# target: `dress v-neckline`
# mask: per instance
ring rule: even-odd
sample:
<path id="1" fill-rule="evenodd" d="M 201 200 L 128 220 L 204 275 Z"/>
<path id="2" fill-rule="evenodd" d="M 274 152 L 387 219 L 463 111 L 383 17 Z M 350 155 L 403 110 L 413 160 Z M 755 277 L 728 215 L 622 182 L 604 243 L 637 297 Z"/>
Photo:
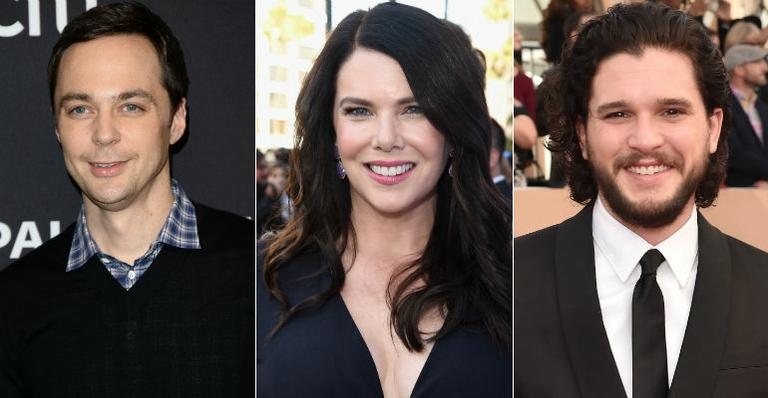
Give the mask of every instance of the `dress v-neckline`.
<path id="1" fill-rule="evenodd" d="M 334 300 L 339 307 L 347 326 L 352 330 L 357 339 L 356 343 L 359 350 L 365 353 L 367 359 L 366 364 L 366 372 L 371 372 L 378 388 L 378 397 L 384 397 L 383 389 L 376 365 L 372 355 L 362 335 L 362 333 L 353 318 L 340 293 L 337 293 Z M 440 344 L 441 339 L 437 339 L 434 343 L 428 355 L 413 387 L 410 394 L 409 398 L 416 398 L 416 393 L 430 366 L 435 352 Z M 371 375 L 366 375 L 366 377 L 371 377 Z"/>

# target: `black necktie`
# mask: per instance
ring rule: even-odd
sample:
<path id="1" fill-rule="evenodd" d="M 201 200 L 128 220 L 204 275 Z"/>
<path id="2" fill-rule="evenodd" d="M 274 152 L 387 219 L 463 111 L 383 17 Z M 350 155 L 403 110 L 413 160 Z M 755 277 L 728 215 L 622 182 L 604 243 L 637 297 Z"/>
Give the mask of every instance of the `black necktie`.
<path id="1" fill-rule="evenodd" d="M 642 274 L 634 289 L 632 307 L 632 320 L 633 398 L 661 398 L 666 397 L 668 388 L 665 334 L 664 304 L 662 294 L 656 280 L 656 270 L 664 260 L 663 256 L 656 248 L 646 252 L 640 261 Z"/>

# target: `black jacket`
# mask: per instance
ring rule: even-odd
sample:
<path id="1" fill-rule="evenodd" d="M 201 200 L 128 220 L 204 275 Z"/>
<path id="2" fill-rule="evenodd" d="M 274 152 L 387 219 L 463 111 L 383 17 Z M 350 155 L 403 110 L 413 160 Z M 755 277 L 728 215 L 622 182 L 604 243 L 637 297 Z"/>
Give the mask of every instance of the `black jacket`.
<path id="1" fill-rule="evenodd" d="M 735 96 L 731 94 L 732 127 L 728 137 L 729 151 L 729 157 L 726 181 L 726 185 L 733 187 L 749 187 L 759 180 L 768 180 L 768 148 L 759 141 L 746 113 Z M 768 144 L 765 139 L 768 128 L 768 105 L 758 99 L 755 104 L 763 126 L 763 143 Z"/>
<path id="2" fill-rule="evenodd" d="M 75 225 L 0 272 L 0 398 L 39 397 L 252 397 L 254 389 L 254 268 L 254 223 L 241 217 L 195 204 L 201 250 L 181 249 L 165 246 L 150 267 L 130 290 L 122 289 L 95 255 L 80 269 L 64 272 Z"/>
<path id="3" fill-rule="evenodd" d="M 515 241 L 514 284 L 514 331 L 515 397 L 558 397 L 626 397 L 604 328 L 596 288 L 592 229 L 592 206 L 588 206 L 578 214 L 562 223 L 519 238 Z M 669 394 L 669 398 L 693 398 L 706 397 L 743 398 L 768 396 L 768 317 L 764 306 L 768 301 L 768 254 L 724 234 L 698 214 L 699 237 L 698 270 L 690 313 L 680 354 Z"/>

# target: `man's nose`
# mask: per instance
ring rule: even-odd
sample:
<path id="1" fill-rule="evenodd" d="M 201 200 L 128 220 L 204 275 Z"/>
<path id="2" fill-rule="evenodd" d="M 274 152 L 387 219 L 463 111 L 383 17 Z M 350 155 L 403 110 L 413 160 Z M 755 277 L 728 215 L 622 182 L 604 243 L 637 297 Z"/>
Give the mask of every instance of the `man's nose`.
<path id="1" fill-rule="evenodd" d="M 96 117 L 92 139 L 93 142 L 98 145 L 109 145 L 119 141 L 120 139 L 120 135 L 116 119 L 108 112 L 99 112 Z"/>
<path id="2" fill-rule="evenodd" d="M 651 152 L 660 147 L 664 142 L 664 138 L 659 126 L 658 123 L 654 123 L 652 116 L 638 116 L 637 121 L 629 137 L 628 142 L 629 146 L 634 149 L 644 153 Z"/>

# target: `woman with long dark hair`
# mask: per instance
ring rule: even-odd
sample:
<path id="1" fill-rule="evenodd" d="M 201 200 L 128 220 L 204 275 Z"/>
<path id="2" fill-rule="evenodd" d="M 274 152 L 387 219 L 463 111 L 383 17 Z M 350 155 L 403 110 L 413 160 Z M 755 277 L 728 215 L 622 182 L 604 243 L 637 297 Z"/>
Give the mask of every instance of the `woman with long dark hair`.
<path id="1" fill-rule="evenodd" d="M 294 215 L 283 230 L 259 243 L 259 264 L 264 276 L 258 287 L 258 388 L 260 397 L 354 397 L 511 396 L 511 210 L 493 185 L 489 170 L 491 126 L 483 91 L 483 71 L 466 35 L 420 9 L 396 3 L 383 3 L 366 12 L 360 10 L 346 17 L 331 34 L 302 87 L 296 107 L 296 139 L 287 189 L 294 205 Z"/>

